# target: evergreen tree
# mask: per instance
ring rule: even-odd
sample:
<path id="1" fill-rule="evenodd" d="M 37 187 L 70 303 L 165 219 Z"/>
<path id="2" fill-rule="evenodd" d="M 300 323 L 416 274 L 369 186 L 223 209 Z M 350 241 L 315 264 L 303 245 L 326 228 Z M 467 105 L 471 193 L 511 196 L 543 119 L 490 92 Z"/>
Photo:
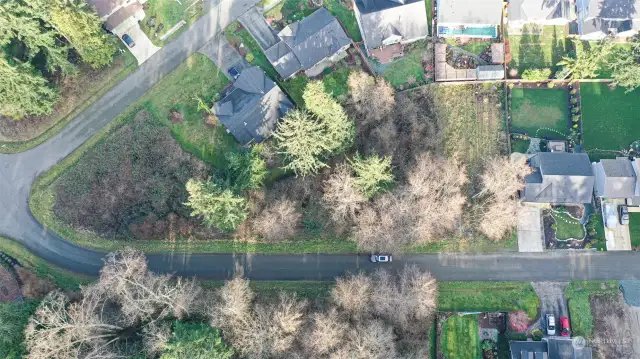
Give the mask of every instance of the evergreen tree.
<path id="1" fill-rule="evenodd" d="M 0 102 L 0 113 L 14 118 L 19 119 L 27 115 L 45 115 L 51 113 L 54 105 L 58 98 L 58 92 L 54 89 L 48 86 L 47 82 L 42 76 L 38 75 L 30 64 L 22 64 L 15 66 L 8 63 L 4 58 L 0 57 Z"/>
<path id="2" fill-rule="evenodd" d="M 571 57 L 563 57 L 563 60 L 557 63 L 558 66 L 562 66 L 564 68 L 555 76 L 559 79 L 565 79 L 569 76 L 572 80 L 576 80 L 597 77 L 602 66 L 611 52 L 612 46 L 608 41 L 594 46 L 590 49 L 585 48 L 585 47 L 581 41 L 574 41 L 577 56 L 575 58 Z"/>
<path id="3" fill-rule="evenodd" d="M 629 93 L 640 86 L 640 35 L 636 34 L 631 39 L 631 47 L 615 47 L 611 56 L 607 57 L 607 65 L 611 71 L 614 79 L 614 84 L 625 87 Z"/>
<path id="4" fill-rule="evenodd" d="M 327 153 L 332 152 L 334 143 L 332 139 L 325 135 L 325 126 L 308 112 L 296 109 L 288 112 L 274 133 L 279 151 L 284 154 L 288 163 L 284 168 L 292 170 L 298 175 L 304 176 L 317 173 L 321 168 L 326 167 L 324 160 Z"/>
<path id="5" fill-rule="evenodd" d="M 234 353 L 234 349 L 226 345 L 221 336 L 220 330 L 212 327 L 204 323 L 192 323 L 176 321 L 173 326 L 173 336 L 166 346 L 159 359 L 181 359 L 185 358 L 194 359 L 229 359 L 233 357 Z"/>
<path id="6" fill-rule="evenodd" d="M 375 155 L 365 158 L 356 155 L 351 162 L 351 166 L 356 175 L 354 184 L 360 193 L 367 198 L 371 198 L 387 189 L 393 182 L 393 175 L 391 172 L 391 157 L 382 157 Z"/>
<path id="7" fill-rule="evenodd" d="M 318 81 L 314 81 L 307 84 L 303 94 L 303 99 L 308 110 L 317 117 L 325 129 L 325 133 L 329 140 L 329 151 L 335 154 L 341 153 L 353 143 L 355 135 L 355 127 L 354 122 L 349 119 L 342 106 L 326 91 L 322 82 Z"/>
<path id="8" fill-rule="evenodd" d="M 184 204 L 192 209 L 191 216 L 201 216 L 205 225 L 212 226 L 224 231 L 230 231 L 234 230 L 247 218 L 248 212 L 247 204 L 245 199 L 234 195 L 230 189 L 223 189 L 212 182 L 190 179 L 186 185 L 187 192 L 189 193 L 188 202 Z"/>

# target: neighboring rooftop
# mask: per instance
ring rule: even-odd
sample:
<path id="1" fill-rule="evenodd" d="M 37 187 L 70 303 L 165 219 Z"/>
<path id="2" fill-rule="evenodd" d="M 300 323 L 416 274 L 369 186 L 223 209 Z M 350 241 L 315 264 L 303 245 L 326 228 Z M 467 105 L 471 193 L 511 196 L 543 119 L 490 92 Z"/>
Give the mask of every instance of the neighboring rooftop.
<path id="1" fill-rule="evenodd" d="M 302 69 L 306 70 L 312 67 L 324 59 L 331 56 L 347 45 L 351 44 L 351 41 L 336 18 L 330 14 L 326 8 L 322 7 L 312 14 L 300 21 L 294 22 L 280 31 L 279 36 L 292 50 L 300 64 Z M 289 67 L 289 65 L 283 65 L 283 67 Z"/>
<path id="2" fill-rule="evenodd" d="M 294 107 L 292 103 L 275 83 L 267 77 L 265 73 L 258 67 L 255 66 L 242 71 L 234 83 L 227 88 L 222 99 L 214 104 L 211 111 L 227 128 L 237 141 L 243 145 L 249 144 L 253 141 L 260 142 L 267 138 L 275 128 L 278 120 Z"/>
<path id="3" fill-rule="evenodd" d="M 596 192 L 598 196 L 612 198 L 629 198 L 634 197 L 636 186 L 636 175 L 631 161 L 626 158 L 618 158 L 616 159 L 603 159 L 593 165 L 595 174 L 597 178 L 596 185 Z"/>
<path id="4" fill-rule="evenodd" d="M 640 29 L 640 0 L 576 0 L 576 6 L 578 17 L 578 30 L 580 34 L 585 35 L 595 33 L 600 33 L 607 36 L 613 28 L 619 33 L 632 30 Z"/>
<path id="5" fill-rule="evenodd" d="M 570 6 L 569 0 L 557 0 L 553 1 L 545 0 L 509 0 L 508 11 L 509 20 L 514 21 L 536 21 L 558 19 L 568 19 Z"/>
<path id="6" fill-rule="evenodd" d="M 501 24 L 503 0 L 438 0 L 438 24 L 467 24 L 490 25 L 497 25 Z"/>
<path id="7" fill-rule="evenodd" d="M 523 192 L 523 197 L 526 202 L 556 203 L 590 203 L 595 183 L 592 167 L 587 154 L 583 153 L 551 152 L 541 152 L 530 158 L 529 162 L 534 172 L 525 178 L 525 188 Z"/>
<path id="8" fill-rule="evenodd" d="M 592 359 L 592 349 L 588 347 L 580 348 L 574 348 L 572 338 L 554 337 L 547 337 L 540 341 L 509 341 L 511 359 Z"/>
<path id="9" fill-rule="evenodd" d="M 360 20 L 359 22 L 361 33 L 365 42 L 367 49 L 372 50 L 383 46 L 383 40 L 396 36 L 402 41 L 408 41 L 421 38 L 428 36 L 429 29 L 429 25 L 426 14 L 426 5 L 425 0 L 355 0 L 356 10 Z"/>
<path id="10" fill-rule="evenodd" d="M 134 16 L 138 11 L 143 11 L 143 6 L 137 1 L 127 6 L 121 8 L 107 18 L 104 24 L 105 29 L 109 31 L 113 30 L 126 20 Z"/>
<path id="11" fill-rule="evenodd" d="M 129 0 L 87 0 L 88 5 L 95 7 L 98 17 L 102 18 L 111 14 L 120 7 L 127 3 Z"/>

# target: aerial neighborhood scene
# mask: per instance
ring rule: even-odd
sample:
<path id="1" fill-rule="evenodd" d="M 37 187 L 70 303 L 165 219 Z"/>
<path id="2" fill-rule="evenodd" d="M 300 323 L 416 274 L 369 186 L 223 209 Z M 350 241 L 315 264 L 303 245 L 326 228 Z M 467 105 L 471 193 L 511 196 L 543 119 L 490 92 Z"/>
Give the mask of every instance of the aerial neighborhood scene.
<path id="1" fill-rule="evenodd" d="M 640 353 L 640 0 L 0 0 L 0 359 L 232 359 L 638 359 Z"/>

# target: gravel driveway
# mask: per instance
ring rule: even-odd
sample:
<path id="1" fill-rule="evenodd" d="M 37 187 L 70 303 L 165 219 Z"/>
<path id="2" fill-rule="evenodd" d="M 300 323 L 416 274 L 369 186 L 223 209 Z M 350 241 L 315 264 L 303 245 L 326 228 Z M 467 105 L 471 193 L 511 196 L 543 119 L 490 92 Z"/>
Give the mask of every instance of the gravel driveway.
<path id="1" fill-rule="evenodd" d="M 541 328 L 546 335 L 546 326 L 544 322 L 545 314 L 554 314 L 556 321 L 556 335 L 559 335 L 559 317 L 564 316 L 568 316 L 568 307 L 564 294 L 569 282 L 531 282 L 532 285 L 539 298 L 540 304 L 540 319 L 529 328 L 530 331 L 537 328 Z"/>

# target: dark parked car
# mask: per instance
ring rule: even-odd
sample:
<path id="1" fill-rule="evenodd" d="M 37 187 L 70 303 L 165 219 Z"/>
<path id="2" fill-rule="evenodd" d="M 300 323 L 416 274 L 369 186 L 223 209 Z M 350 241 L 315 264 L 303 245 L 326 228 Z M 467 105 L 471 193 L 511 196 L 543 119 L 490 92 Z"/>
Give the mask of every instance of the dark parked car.
<path id="1" fill-rule="evenodd" d="M 619 220 L 621 225 L 628 225 L 629 223 L 629 216 L 628 207 L 625 205 L 621 205 L 618 207 L 619 213 Z"/>
<path id="2" fill-rule="evenodd" d="M 230 75 L 235 79 L 237 79 L 238 78 L 240 74 L 237 69 L 233 68 L 235 67 L 232 67 L 228 68 L 228 70 L 229 75 Z"/>
<path id="3" fill-rule="evenodd" d="M 133 39 L 127 34 L 123 34 L 122 36 L 122 40 L 126 43 L 129 48 L 133 48 L 135 45 L 135 43 Z"/>

